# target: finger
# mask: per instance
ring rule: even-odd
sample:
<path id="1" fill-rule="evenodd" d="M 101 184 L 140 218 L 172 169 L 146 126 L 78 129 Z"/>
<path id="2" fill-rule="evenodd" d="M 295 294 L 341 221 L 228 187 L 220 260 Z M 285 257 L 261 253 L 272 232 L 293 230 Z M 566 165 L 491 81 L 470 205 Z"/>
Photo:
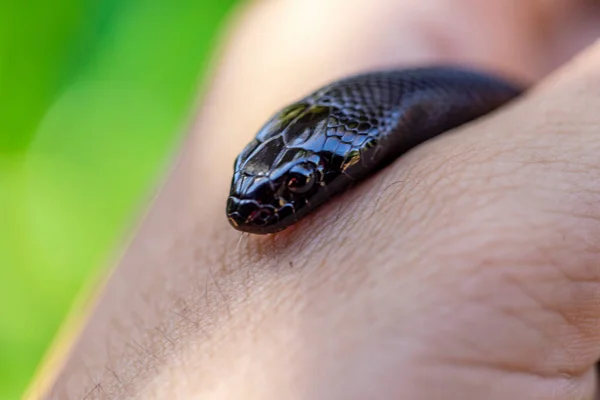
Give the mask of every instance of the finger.
<path id="1" fill-rule="evenodd" d="M 561 65 L 582 49 L 593 42 L 600 34 L 600 2 L 593 0 L 584 0 L 573 3 L 559 0 L 538 0 L 538 5 L 543 22 L 540 30 L 543 34 L 542 45 L 546 52 L 545 59 L 546 72 L 550 72 Z"/>

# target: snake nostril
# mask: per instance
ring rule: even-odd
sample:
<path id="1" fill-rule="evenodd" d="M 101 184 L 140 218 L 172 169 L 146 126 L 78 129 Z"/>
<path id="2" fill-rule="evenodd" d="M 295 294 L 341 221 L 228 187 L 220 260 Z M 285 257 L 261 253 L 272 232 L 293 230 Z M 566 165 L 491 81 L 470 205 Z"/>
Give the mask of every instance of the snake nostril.
<path id="1" fill-rule="evenodd" d="M 252 221 L 257 224 L 266 224 L 269 220 L 273 214 L 272 210 L 268 208 L 262 208 L 258 210 L 257 210 L 251 214 L 250 219 Z"/>

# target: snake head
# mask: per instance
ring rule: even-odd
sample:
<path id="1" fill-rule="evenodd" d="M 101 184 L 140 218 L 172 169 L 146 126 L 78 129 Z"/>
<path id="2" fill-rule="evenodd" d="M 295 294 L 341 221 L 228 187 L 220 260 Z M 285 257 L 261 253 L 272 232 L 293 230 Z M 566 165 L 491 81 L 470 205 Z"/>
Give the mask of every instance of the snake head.
<path id="1" fill-rule="evenodd" d="M 264 155 L 252 158 L 252 162 L 247 162 L 234 173 L 226 209 L 228 219 L 231 225 L 237 229 L 245 232 L 262 234 L 278 232 L 310 211 L 319 198 L 325 198 L 327 194 L 324 178 L 324 164 L 319 156 L 306 154 L 302 151 L 294 153 L 295 157 L 287 161 L 280 160 L 277 166 L 266 171 L 256 171 L 257 165 L 270 160 L 274 155 L 270 148 L 276 144 L 272 143 L 258 149 Z"/>
<path id="2" fill-rule="evenodd" d="M 305 215 L 354 180 L 354 171 L 363 169 L 361 148 L 369 148 L 368 135 L 357 127 L 364 125 L 342 122 L 343 115 L 338 106 L 309 99 L 295 103 L 276 114 L 259 132 L 254 140 L 240 153 L 234 165 L 234 173 L 226 209 L 228 220 L 233 227 L 241 231 L 258 234 L 275 233 L 285 228 Z M 348 129 L 357 129 L 349 133 Z"/>
<path id="3" fill-rule="evenodd" d="M 230 224 L 237 229 L 245 232 L 263 234 L 277 232 L 292 224 L 322 202 L 328 197 L 327 179 L 331 176 L 324 173 L 331 170 L 330 160 L 319 153 L 326 138 L 327 121 L 330 114 L 329 108 L 301 101 L 290 106 L 277 113 L 259 132 L 254 140 L 248 144 L 236 159 L 229 197 L 227 202 L 226 211 Z"/>

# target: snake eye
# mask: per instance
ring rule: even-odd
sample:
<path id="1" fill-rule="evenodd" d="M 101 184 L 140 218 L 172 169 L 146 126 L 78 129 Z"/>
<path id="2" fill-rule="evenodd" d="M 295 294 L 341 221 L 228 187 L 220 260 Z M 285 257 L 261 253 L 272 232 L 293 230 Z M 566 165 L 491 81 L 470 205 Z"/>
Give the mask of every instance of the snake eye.
<path id="1" fill-rule="evenodd" d="M 292 167 L 289 172 L 289 177 L 287 181 L 287 187 L 292 193 L 301 194 L 308 192 L 313 186 L 315 182 L 315 173 L 314 169 L 307 165 L 300 164 Z"/>

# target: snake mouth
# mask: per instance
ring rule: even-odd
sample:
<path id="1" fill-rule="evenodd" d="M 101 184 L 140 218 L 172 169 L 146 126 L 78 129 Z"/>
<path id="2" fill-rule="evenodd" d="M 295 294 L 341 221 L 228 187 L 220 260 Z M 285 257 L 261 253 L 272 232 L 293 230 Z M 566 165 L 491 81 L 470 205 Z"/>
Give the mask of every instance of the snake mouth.
<path id="1" fill-rule="evenodd" d="M 269 234 L 278 232 L 284 229 L 286 220 L 294 217 L 294 208 L 292 204 L 287 204 L 279 208 L 269 205 L 262 204 L 253 199 L 240 199 L 234 196 L 229 196 L 227 203 L 226 213 L 229 223 L 236 229 L 243 232 L 258 234 Z"/>
<path id="2" fill-rule="evenodd" d="M 238 230 L 253 233 L 260 233 L 267 230 L 269 226 L 276 224 L 279 220 L 278 213 L 274 206 L 261 204 L 254 200 L 240 199 L 234 196 L 229 196 L 227 203 L 227 216 L 230 224 Z"/>

